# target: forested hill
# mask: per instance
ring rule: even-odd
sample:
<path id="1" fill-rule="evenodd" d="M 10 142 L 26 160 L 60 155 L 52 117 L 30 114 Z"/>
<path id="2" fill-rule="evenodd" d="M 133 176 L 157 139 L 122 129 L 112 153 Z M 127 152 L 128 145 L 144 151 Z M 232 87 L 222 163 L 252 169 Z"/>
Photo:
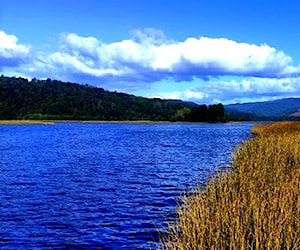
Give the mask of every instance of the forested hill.
<path id="1" fill-rule="evenodd" d="M 236 104 L 226 105 L 225 108 L 228 113 L 235 112 L 245 113 L 253 117 L 258 117 L 261 119 L 295 119 L 299 117 L 300 103 L 300 98 L 286 98 L 288 99 L 283 99 L 270 101 L 250 103 Z"/>
<path id="2" fill-rule="evenodd" d="M 49 79 L 45 80 L 34 80 L 29 81 L 26 79 L 0 76 L 0 120 L 22 119 L 45 120 L 130 120 L 175 121 L 179 120 L 198 121 L 206 121 L 215 122 L 224 121 L 225 117 L 224 108 L 222 104 L 209 106 L 203 105 L 199 106 L 193 103 L 174 100 L 162 100 L 157 98 L 151 99 L 139 97 L 122 93 L 104 91 L 104 89 L 90 86 L 63 82 Z"/>

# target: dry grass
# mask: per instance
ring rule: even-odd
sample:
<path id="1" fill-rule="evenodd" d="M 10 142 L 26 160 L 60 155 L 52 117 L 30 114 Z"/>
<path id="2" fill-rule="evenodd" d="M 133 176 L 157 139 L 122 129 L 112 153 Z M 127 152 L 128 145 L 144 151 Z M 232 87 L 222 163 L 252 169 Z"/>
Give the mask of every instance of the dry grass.
<path id="1" fill-rule="evenodd" d="M 300 132 L 300 122 L 282 121 L 284 122 L 279 122 L 269 123 L 258 125 L 252 128 L 252 133 L 259 136 L 267 136 L 271 134 L 280 134 L 284 133 L 285 134 L 289 134 L 295 132 Z"/>
<path id="2" fill-rule="evenodd" d="M 19 125 L 36 124 L 53 124 L 55 123 L 51 121 L 47 121 L 31 120 L 0 120 L 0 125 Z"/>
<path id="3" fill-rule="evenodd" d="M 233 161 L 232 172 L 220 174 L 210 181 L 205 188 L 198 188 L 194 194 L 188 195 L 183 199 L 183 205 L 178 208 L 179 220 L 169 227 L 169 235 L 163 241 L 164 249 L 296 249 L 300 249 L 300 123 L 294 122 L 282 122 L 255 126 L 253 131 L 257 136 L 243 144 L 235 153 Z"/>

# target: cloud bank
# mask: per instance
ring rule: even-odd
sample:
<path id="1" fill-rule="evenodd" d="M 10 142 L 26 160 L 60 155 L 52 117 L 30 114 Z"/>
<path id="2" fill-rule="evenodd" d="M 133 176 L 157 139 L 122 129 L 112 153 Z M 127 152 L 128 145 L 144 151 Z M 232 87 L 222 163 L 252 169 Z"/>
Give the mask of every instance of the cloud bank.
<path id="1" fill-rule="evenodd" d="M 262 101 L 293 97 L 300 97 L 300 77 L 275 79 L 277 78 L 260 78 L 252 77 L 250 78 L 226 81 L 221 80 L 217 81 L 211 81 L 188 89 L 184 91 L 174 91 L 158 93 L 157 97 L 168 99 L 180 99 L 197 102 L 210 103 L 216 103 L 221 102 L 226 104 L 231 103 L 239 103 L 255 101 Z"/>
<path id="2" fill-rule="evenodd" d="M 169 92 L 170 96 L 180 96 L 184 99 L 210 100 L 221 99 L 218 95 L 239 99 L 239 95 L 257 95 L 277 92 L 284 93 L 293 93 L 297 84 L 300 67 L 293 65 L 292 58 L 283 52 L 265 44 L 259 45 L 242 43 L 224 38 L 190 37 L 183 41 L 175 41 L 167 39 L 163 32 L 152 29 L 143 30 L 135 30 L 131 39 L 110 43 L 105 43 L 94 37 L 83 37 L 73 33 L 61 34 L 57 51 L 46 53 L 42 51 L 32 52 L 32 48 L 28 45 L 18 43 L 18 37 L 0 31 L 0 69 L 5 73 L 12 73 L 32 77 L 49 77 L 68 81 L 83 82 L 120 89 L 125 88 L 136 89 L 150 87 L 152 83 L 168 79 L 174 82 L 203 80 L 207 81 L 202 88 L 187 89 L 185 93 L 178 94 Z M 253 78 L 252 80 L 232 81 L 228 82 L 216 81 L 217 77 L 231 76 Z"/>

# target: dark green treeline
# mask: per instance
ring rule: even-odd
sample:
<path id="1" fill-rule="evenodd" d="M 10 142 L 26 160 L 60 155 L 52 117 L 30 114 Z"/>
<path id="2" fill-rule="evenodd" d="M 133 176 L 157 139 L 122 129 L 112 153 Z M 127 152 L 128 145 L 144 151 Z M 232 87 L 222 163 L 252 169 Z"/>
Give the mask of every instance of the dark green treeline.
<path id="1" fill-rule="evenodd" d="M 208 106 L 204 105 L 199 106 L 193 103 L 176 100 L 164 100 L 157 98 L 152 99 L 139 97 L 122 93 L 105 91 L 104 89 L 90 86 L 63 82 L 49 79 L 45 80 L 38 80 L 34 79 L 30 81 L 23 78 L 8 77 L 0 76 L 0 120 L 23 120 L 27 119 L 36 120 L 118 120 L 140 120 L 163 121 L 181 121 L 204 122 L 226 122 L 226 117 L 223 104 L 212 105 Z"/>

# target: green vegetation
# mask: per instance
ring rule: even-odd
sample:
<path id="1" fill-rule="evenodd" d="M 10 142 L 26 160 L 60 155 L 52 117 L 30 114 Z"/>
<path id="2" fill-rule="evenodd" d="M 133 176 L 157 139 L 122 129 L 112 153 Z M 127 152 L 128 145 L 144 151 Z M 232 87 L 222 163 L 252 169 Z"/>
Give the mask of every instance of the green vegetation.
<path id="1" fill-rule="evenodd" d="M 224 122 L 227 120 L 227 116 L 225 114 L 224 106 L 221 104 L 217 104 L 215 105 L 211 105 L 207 107 L 206 105 L 202 105 L 192 108 L 190 112 L 186 114 L 187 121 L 188 120 L 194 122 Z"/>
<path id="2" fill-rule="evenodd" d="M 300 123 L 294 122 L 282 122 L 256 126 L 252 129 L 256 137 L 248 141 L 235 151 L 231 172 L 218 174 L 215 178 L 209 181 L 206 187 L 200 187 L 193 193 L 185 196 L 182 204 L 178 209 L 178 221 L 170 225 L 168 237 L 164 241 L 164 249 L 286 249 L 300 249 Z"/>
<path id="3" fill-rule="evenodd" d="M 222 104 L 208 106 L 204 105 L 199 106 L 193 103 L 185 102 L 177 100 L 162 100 L 157 98 L 149 99 L 121 93 L 104 91 L 104 89 L 90 86 L 63 82 L 49 79 L 45 80 L 35 80 L 29 81 L 23 78 L 6 77 L 2 76 L 0 79 L 0 120 L 81 120 L 122 121 L 126 120 L 131 121 L 141 120 L 158 121 L 183 121 L 206 122 L 224 122 L 226 119 L 224 108 Z"/>
<path id="4" fill-rule="evenodd" d="M 225 110 L 227 114 L 231 121 L 265 121 L 278 120 L 278 118 L 274 117 L 267 117 L 258 115 L 254 113 L 251 113 L 241 112 L 229 109 L 225 107 Z"/>

